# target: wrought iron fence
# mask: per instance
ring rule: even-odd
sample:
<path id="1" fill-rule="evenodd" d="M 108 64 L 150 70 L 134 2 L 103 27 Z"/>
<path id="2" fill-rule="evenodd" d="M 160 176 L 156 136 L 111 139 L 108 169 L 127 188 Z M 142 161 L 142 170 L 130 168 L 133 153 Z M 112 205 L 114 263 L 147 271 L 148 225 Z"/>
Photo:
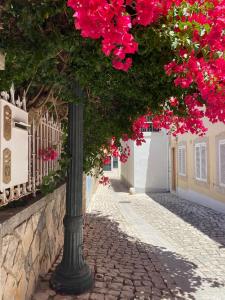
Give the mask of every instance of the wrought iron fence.
<path id="1" fill-rule="evenodd" d="M 8 106 L 11 111 L 11 119 L 9 122 L 12 132 L 16 129 L 19 134 L 22 129 L 26 134 L 26 140 L 20 141 L 17 136 L 16 146 L 18 149 L 13 148 L 12 151 L 10 148 L 13 143 L 13 137 L 15 140 L 15 134 L 13 135 L 11 140 L 4 142 L 4 131 L 6 127 L 4 127 L 4 115 L 0 110 L 0 119 L 1 123 L 0 130 L 1 134 L 0 145 L 0 170 L 1 174 L 0 179 L 2 181 L 0 185 L 0 207 L 9 203 L 9 202 L 17 200 L 24 196 L 31 194 L 35 194 L 40 188 L 43 181 L 44 176 L 46 176 L 52 171 L 59 169 L 59 161 L 62 148 L 62 130 L 61 123 L 55 120 L 52 115 L 48 112 L 43 115 L 38 122 L 32 117 L 28 125 L 23 122 L 15 121 L 14 114 L 14 110 L 21 111 L 26 111 L 25 96 L 21 101 L 19 98 L 15 101 L 15 93 L 11 89 L 10 94 L 3 92 L 0 93 L 0 107 Z M 26 154 L 26 159 L 21 168 L 21 161 L 18 168 L 15 159 L 16 153 L 18 158 L 19 158 L 17 150 L 20 151 L 22 146 L 20 143 L 24 143 L 28 143 L 25 148 Z M 10 159 L 8 159 L 8 163 L 7 172 L 4 164 L 3 151 L 7 149 L 10 153 Z M 24 164 L 27 180 L 24 182 L 21 177 L 21 182 L 18 182 L 20 173 L 22 174 Z M 46 154 L 54 149 L 54 153 L 58 153 L 58 157 L 52 157 L 46 158 Z M 4 182 L 6 171 L 11 180 Z M 12 177 L 13 171 L 16 172 L 16 185 Z"/>

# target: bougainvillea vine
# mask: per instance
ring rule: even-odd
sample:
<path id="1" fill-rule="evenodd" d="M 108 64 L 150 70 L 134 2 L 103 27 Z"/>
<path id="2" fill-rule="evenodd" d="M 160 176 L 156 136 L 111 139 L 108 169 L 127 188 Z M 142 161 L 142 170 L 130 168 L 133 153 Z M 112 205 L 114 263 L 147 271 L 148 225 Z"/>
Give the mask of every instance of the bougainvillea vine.
<path id="1" fill-rule="evenodd" d="M 75 12 L 74 16 L 76 29 L 81 30 L 81 35 L 86 38 L 101 39 L 102 49 L 105 55 L 112 58 L 113 67 L 120 70 L 127 71 L 132 67 L 132 56 L 138 52 L 138 44 L 133 33 L 140 27 L 155 26 L 161 31 L 162 35 L 169 36 L 171 41 L 171 47 L 174 51 L 174 60 L 165 65 L 166 74 L 173 77 L 175 86 L 182 88 L 184 92 L 180 99 L 174 98 L 172 94 L 170 99 L 166 99 L 161 111 L 158 115 L 152 116 L 153 125 L 157 128 L 166 128 L 175 135 L 189 132 L 204 136 L 206 129 L 202 118 L 207 117 L 213 123 L 218 121 L 225 122 L 225 0 L 200 0 L 196 1 L 190 0 L 172 0 L 168 1 L 160 0 L 88 0 L 69 0 L 68 4 Z M 141 131 L 135 127 L 141 122 L 143 127 L 145 123 L 141 118 L 134 122 L 132 139 L 141 145 L 144 141 Z M 127 138 L 124 134 L 123 140 Z"/>

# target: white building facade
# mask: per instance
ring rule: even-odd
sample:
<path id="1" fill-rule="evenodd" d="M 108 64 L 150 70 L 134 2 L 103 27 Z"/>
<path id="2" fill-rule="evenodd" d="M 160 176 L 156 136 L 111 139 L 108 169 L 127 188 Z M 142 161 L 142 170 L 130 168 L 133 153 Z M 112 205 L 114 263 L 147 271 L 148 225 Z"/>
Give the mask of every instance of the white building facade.
<path id="1" fill-rule="evenodd" d="M 196 135 L 188 134 L 180 135 L 175 138 L 171 138 L 170 145 L 170 188 L 171 192 L 176 194 L 182 198 L 186 199 L 211 208 L 220 212 L 225 212 L 225 125 L 222 123 L 211 124 L 206 118 L 204 122 L 208 130 L 205 136 L 201 137 Z"/>
<path id="2" fill-rule="evenodd" d="M 146 141 L 142 146 L 137 146 L 134 141 L 129 141 L 128 144 L 131 150 L 131 154 L 126 164 L 121 164 L 121 178 L 124 183 L 136 193 L 155 192 L 165 192 L 169 191 L 169 146 L 169 139 L 167 134 L 165 130 L 155 131 L 151 125 L 147 131 L 148 132 L 144 132 L 144 137 Z"/>

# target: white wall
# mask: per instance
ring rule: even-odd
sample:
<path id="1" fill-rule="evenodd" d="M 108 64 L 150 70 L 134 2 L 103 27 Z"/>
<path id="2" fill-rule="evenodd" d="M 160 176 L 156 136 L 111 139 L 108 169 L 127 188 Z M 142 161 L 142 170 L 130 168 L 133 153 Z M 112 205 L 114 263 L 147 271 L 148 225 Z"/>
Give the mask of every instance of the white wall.
<path id="1" fill-rule="evenodd" d="M 134 187 L 136 192 L 156 192 L 167 191 L 169 190 L 168 167 L 168 137 L 164 131 L 159 131 L 161 132 L 145 133 L 145 138 L 146 142 L 141 146 L 136 146 L 135 142 L 130 142 L 131 151 L 131 155 L 129 159 L 127 164 L 122 164 L 121 169 L 121 176 L 123 180 L 131 186 Z"/>
<path id="2" fill-rule="evenodd" d="M 132 141 L 130 141 L 127 143 L 130 148 L 131 154 L 129 157 L 127 162 L 125 163 L 121 163 L 121 178 L 126 185 L 130 187 L 133 187 L 134 185 L 134 142 Z"/>
<path id="3" fill-rule="evenodd" d="M 164 131 L 159 131 L 161 132 L 146 133 L 145 136 L 146 143 L 140 147 L 135 145 L 134 150 L 134 166 L 135 182 L 134 184 L 136 192 L 144 192 L 153 191 L 151 192 L 167 191 L 169 190 L 168 167 L 168 137 Z"/>

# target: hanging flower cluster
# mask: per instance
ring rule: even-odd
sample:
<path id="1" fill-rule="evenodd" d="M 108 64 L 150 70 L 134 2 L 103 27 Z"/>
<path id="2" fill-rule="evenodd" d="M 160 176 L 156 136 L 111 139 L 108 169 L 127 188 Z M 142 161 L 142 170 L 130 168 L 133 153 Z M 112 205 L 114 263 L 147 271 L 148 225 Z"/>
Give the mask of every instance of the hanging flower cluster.
<path id="1" fill-rule="evenodd" d="M 39 155 L 41 159 L 42 157 L 42 160 L 46 162 L 49 161 L 53 161 L 57 159 L 59 155 L 57 151 L 51 147 L 49 147 L 45 149 L 39 149 Z"/>
<path id="2" fill-rule="evenodd" d="M 110 0 L 68 0 L 68 6 L 72 8 L 75 12 L 74 15 L 76 29 L 80 30 L 83 38 L 102 39 L 102 50 L 106 56 L 112 56 L 112 62 L 114 67 L 119 70 L 128 71 L 132 64 L 132 58 L 128 55 L 138 52 L 138 44 L 135 40 L 131 30 L 135 26 L 140 25 L 147 26 L 157 21 L 161 17 L 167 15 L 170 8 L 174 5 L 179 5 L 183 0 L 172 0 L 168 1 L 162 0 Z M 189 0 L 188 3 L 193 3 L 197 1 Z"/>
<path id="3" fill-rule="evenodd" d="M 102 176 L 99 181 L 99 183 L 105 186 L 109 185 L 110 183 L 109 177 L 105 176 Z"/>
<path id="4" fill-rule="evenodd" d="M 111 157 L 109 156 L 107 156 L 103 158 L 103 164 L 106 165 L 110 164 L 111 162 Z"/>
<path id="5" fill-rule="evenodd" d="M 175 85 L 185 90 L 191 89 L 196 91 L 181 99 L 186 107 L 189 116 L 191 115 L 196 121 L 204 117 L 208 117 L 210 121 L 214 123 L 218 121 L 225 122 L 225 0 L 202 1 L 195 2 L 191 5 L 185 1 L 176 10 L 171 10 L 168 17 L 170 21 L 170 25 L 167 29 L 169 35 L 176 55 L 174 60 L 164 67 L 168 76 L 173 76 Z"/>
<path id="6" fill-rule="evenodd" d="M 126 163 L 130 155 L 131 151 L 129 146 L 127 142 L 131 140 L 135 141 L 136 145 L 139 146 L 146 142 L 144 138 L 143 131 L 141 130 L 146 129 L 150 126 L 147 122 L 147 118 L 148 114 L 137 119 L 133 124 L 132 129 L 132 134 L 130 138 L 127 134 L 123 135 L 122 139 L 124 143 L 118 147 L 116 144 L 116 140 L 114 136 L 110 141 L 109 144 L 105 146 L 103 144 L 102 148 L 108 150 L 104 151 L 104 154 L 102 158 L 103 165 L 107 164 L 111 162 L 111 157 L 117 157 L 122 163 Z M 101 183 L 103 183 L 102 178 L 100 179 Z"/>
<path id="7" fill-rule="evenodd" d="M 171 41 L 171 47 L 174 52 L 174 59 L 165 66 L 165 73 L 173 79 L 175 86 L 182 90 L 182 95 L 178 98 L 172 96 L 163 103 L 157 115 L 152 112 L 152 123 L 155 128 L 165 128 L 174 135 L 190 132 L 202 136 L 207 131 L 202 120 L 206 117 L 213 123 L 220 121 L 225 123 L 225 0 L 125 0 L 68 0 L 68 4 L 74 11 L 75 26 L 84 38 L 101 39 L 103 53 L 112 59 L 113 67 L 119 70 L 128 71 L 132 65 L 132 56 L 138 53 L 138 44 L 134 37 L 140 27 L 155 26 L 154 28 Z M 130 138 L 140 145 L 145 142 L 141 128 L 147 126 L 145 115 L 134 122 L 132 128 L 132 137 L 124 134 L 122 138 L 125 143 Z M 129 153 L 127 144 L 123 149 L 118 149 L 113 141 L 110 150 L 124 162 L 128 159 Z"/>
<path id="8" fill-rule="evenodd" d="M 126 71 L 131 67 L 132 61 L 131 57 L 125 57 L 129 54 L 133 54 L 137 52 L 138 46 L 137 42 L 135 42 L 133 35 L 129 32 L 132 26 L 131 17 L 127 12 L 123 0 L 114 0 L 110 1 L 104 0 L 68 0 L 68 6 L 72 8 L 75 12 L 74 16 L 75 18 L 75 28 L 81 30 L 81 34 L 84 38 L 88 37 L 94 39 L 102 38 L 102 50 L 106 56 L 112 56 L 113 60 L 113 67 Z"/>
<path id="9" fill-rule="evenodd" d="M 205 129 L 201 120 L 205 115 L 213 122 L 220 121 L 225 122 L 225 0 L 171 0 L 167 1 L 162 0 L 68 0 L 68 4 L 74 11 L 75 27 L 81 31 L 82 36 L 102 40 L 102 50 L 106 56 L 111 56 L 114 67 L 119 70 L 128 71 L 132 64 L 132 55 L 138 52 L 138 44 L 135 40 L 131 30 L 138 30 L 138 26 L 153 26 L 156 22 L 161 25 L 161 32 L 171 38 L 171 45 L 174 50 L 174 60 L 164 67 L 168 76 L 173 76 L 175 85 L 185 90 L 194 89 L 194 93 L 179 99 L 175 106 L 175 101 L 170 102 L 171 109 L 168 110 L 168 101 L 163 109 L 162 116 L 155 119 L 162 121 L 157 123 L 166 128 L 173 125 L 174 133 L 181 133 L 189 131 L 203 134 Z M 179 103 L 183 103 L 185 113 L 184 117 L 177 117 L 177 108 Z M 143 137 L 134 129 L 138 121 L 133 124 L 134 138 L 141 145 Z M 190 101 L 190 97 L 196 100 Z M 192 117 L 186 117 L 192 113 Z"/>
<path id="10" fill-rule="evenodd" d="M 118 147 L 115 142 L 116 140 L 114 136 L 110 141 L 108 145 L 104 146 L 105 145 L 101 146 L 106 149 L 102 158 L 102 160 L 103 164 L 107 164 L 111 162 L 111 157 L 116 157 L 123 163 L 127 162 L 128 159 L 130 155 L 130 147 L 127 145 Z M 128 137 L 127 140 L 125 141 L 128 141 Z"/>

